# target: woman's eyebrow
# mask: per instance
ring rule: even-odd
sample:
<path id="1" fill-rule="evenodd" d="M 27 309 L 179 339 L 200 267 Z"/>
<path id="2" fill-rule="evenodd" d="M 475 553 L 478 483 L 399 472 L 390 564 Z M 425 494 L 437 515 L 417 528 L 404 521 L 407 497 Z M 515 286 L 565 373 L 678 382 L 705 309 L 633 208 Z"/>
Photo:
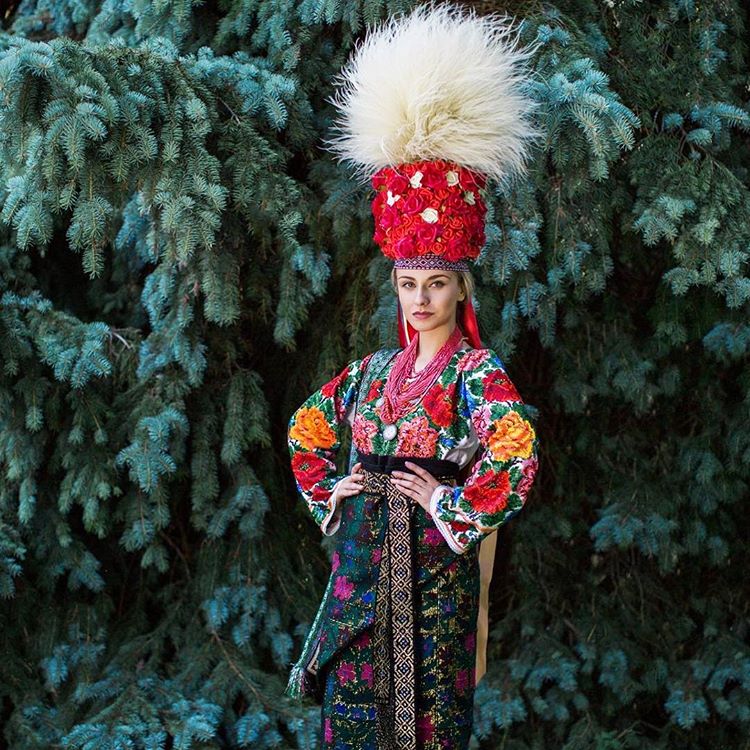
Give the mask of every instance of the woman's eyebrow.
<path id="1" fill-rule="evenodd" d="M 439 277 L 444 277 L 448 278 L 446 274 L 435 274 L 428 277 L 428 280 Z M 410 280 L 414 280 L 414 277 L 412 277 L 405 275 L 399 276 L 399 280 L 409 279 Z"/>

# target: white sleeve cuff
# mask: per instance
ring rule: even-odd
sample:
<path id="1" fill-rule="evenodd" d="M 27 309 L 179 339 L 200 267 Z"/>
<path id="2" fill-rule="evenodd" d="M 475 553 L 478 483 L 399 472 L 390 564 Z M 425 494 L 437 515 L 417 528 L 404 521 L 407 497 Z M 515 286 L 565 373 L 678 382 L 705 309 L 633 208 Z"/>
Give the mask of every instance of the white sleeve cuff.
<path id="1" fill-rule="evenodd" d="M 341 517 L 341 508 L 339 504 L 337 495 L 339 486 L 345 477 L 335 483 L 330 497 L 331 509 L 328 514 L 323 520 L 321 524 L 321 529 L 324 535 L 330 536 L 336 533 L 340 525 Z"/>
<path id="2" fill-rule="evenodd" d="M 450 526 L 439 518 L 437 512 L 437 505 L 439 500 L 445 492 L 452 493 L 453 487 L 446 485 L 438 485 L 433 492 L 431 496 L 429 506 L 430 514 L 435 525 L 441 533 L 452 550 L 458 554 L 462 553 L 464 549 L 454 538 L 451 531 Z"/>

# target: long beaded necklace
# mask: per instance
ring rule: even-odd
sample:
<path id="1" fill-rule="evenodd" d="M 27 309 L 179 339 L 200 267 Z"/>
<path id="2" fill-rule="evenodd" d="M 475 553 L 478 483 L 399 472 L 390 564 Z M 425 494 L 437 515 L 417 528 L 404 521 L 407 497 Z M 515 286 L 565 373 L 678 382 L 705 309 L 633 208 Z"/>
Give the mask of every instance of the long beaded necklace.
<path id="1" fill-rule="evenodd" d="M 397 355 L 395 362 L 388 375 L 383 397 L 378 402 L 381 421 L 386 425 L 382 434 L 387 441 L 393 439 L 397 433 L 396 421 L 413 409 L 432 384 L 443 371 L 445 367 L 459 347 L 465 337 L 457 324 L 450 336 L 426 366 L 418 372 L 414 372 L 417 353 L 419 334 L 414 336 L 407 347 Z"/>

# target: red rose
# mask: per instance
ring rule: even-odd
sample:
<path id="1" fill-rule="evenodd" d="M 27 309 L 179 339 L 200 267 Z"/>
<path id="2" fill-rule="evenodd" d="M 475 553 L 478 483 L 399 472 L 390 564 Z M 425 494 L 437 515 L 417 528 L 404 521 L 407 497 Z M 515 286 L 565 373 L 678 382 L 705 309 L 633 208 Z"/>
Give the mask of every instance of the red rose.
<path id="1" fill-rule="evenodd" d="M 483 388 L 484 398 L 490 401 L 521 401 L 521 398 L 515 387 L 504 372 L 498 369 L 491 372 L 483 379 Z"/>
<path id="2" fill-rule="evenodd" d="M 463 198 L 455 194 L 451 195 L 445 200 L 446 210 L 453 214 L 460 216 L 466 213 L 469 208 L 469 204 L 466 203 Z"/>
<path id="3" fill-rule="evenodd" d="M 436 238 L 440 235 L 440 229 L 437 223 L 430 224 L 425 222 L 423 225 L 417 228 L 417 237 L 420 242 L 429 244 L 435 242 Z"/>
<path id="4" fill-rule="evenodd" d="M 426 202 L 417 190 L 412 190 L 403 200 L 401 208 L 402 213 L 407 214 L 413 214 L 421 212 L 426 206 Z"/>
<path id="5" fill-rule="evenodd" d="M 486 184 L 486 176 L 481 173 L 480 173 L 464 167 L 460 168 L 459 177 L 461 184 L 467 189 L 475 188 L 479 190 L 484 188 Z"/>
<path id="6" fill-rule="evenodd" d="M 432 168 L 424 170 L 424 171 L 421 183 L 424 187 L 430 188 L 434 190 L 442 188 L 446 186 L 446 178 L 444 173 L 438 169 Z"/>
<path id="7" fill-rule="evenodd" d="M 364 402 L 368 402 L 376 398 L 383 383 L 383 379 L 375 379 L 372 383 Z"/>
<path id="8" fill-rule="evenodd" d="M 488 471 L 466 486 L 464 492 L 464 497 L 472 506 L 475 511 L 485 514 L 497 513 L 506 507 L 511 488 L 509 473 L 505 471 L 498 472 Z"/>
<path id="9" fill-rule="evenodd" d="M 394 245 L 394 250 L 399 258 L 411 257 L 415 248 L 414 238 L 411 236 L 405 236 L 398 240 Z"/>
<path id="10" fill-rule="evenodd" d="M 423 402 L 426 411 L 428 415 L 434 423 L 442 427 L 448 427 L 453 421 L 455 417 L 454 406 L 454 400 L 456 388 L 455 381 L 446 388 L 437 385 L 429 390 L 425 395 Z"/>
<path id="11" fill-rule="evenodd" d="M 398 224 L 400 216 L 400 212 L 396 209 L 394 205 L 385 205 L 379 218 L 379 223 L 384 229 L 393 227 Z"/>
<path id="12" fill-rule="evenodd" d="M 302 489 L 306 491 L 325 478 L 329 465 L 325 460 L 313 453 L 305 452 L 296 452 L 293 457 L 291 463 L 292 470 Z"/>
<path id="13" fill-rule="evenodd" d="M 464 255 L 465 241 L 460 237 L 455 237 L 447 242 L 446 245 L 445 255 L 446 259 L 453 261 L 461 259 Z"/>
<path id="14" fill-rule="evenodd" d="M 394 195 L 399 195 L 407 191 L 409 184 L 407 177 L 402 174 L 395 173 L 391 178 L 388 184 L 388 187 Z"/>
<path id="15" fill-rule="evenodd" d="M 347 365 L 341 372 L 322 387 L 321 392 L 324 397 L 329 398 L 333 396 L 343 380 L 348 376 L 351 370 L 351 366 Z"/>

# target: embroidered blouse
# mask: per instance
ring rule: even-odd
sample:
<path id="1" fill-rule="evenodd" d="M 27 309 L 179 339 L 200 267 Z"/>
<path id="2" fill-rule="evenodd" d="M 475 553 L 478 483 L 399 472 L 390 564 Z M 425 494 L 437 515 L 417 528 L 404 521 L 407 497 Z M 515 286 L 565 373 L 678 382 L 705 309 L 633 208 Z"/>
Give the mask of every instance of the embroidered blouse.
<path id="1" fill-rule="evenodd" d="M 438 485 L 429 502 L 431 517 L 452 551 L 462 554 L 514 515 L 523 507 L 538 468 L 538 441 L 531 419 L 531 409 L 521 398 L 493 349 L 460 349 L 411 410 L 396 422 L 397 433 L 388 439 L 378 413 L 387 377 L 395 356 L 372 383 L 367 394 L 362 395 L 355 415 L 359 385 L 372 353 L 351 363 L 313 394 L 293 413 L 288 425 L 288 445 L 297 488 L 316 522 L 327 536 L 339 529 L 341 508 L 337 496 L 338 484 L 349 475 L 337 473 L 336 461 L 345 422 L 350 425 L 354 444 L 361 453 L 445 459 L 455 461 L 463 469 L 481 448 L 463 486 Z"/>

